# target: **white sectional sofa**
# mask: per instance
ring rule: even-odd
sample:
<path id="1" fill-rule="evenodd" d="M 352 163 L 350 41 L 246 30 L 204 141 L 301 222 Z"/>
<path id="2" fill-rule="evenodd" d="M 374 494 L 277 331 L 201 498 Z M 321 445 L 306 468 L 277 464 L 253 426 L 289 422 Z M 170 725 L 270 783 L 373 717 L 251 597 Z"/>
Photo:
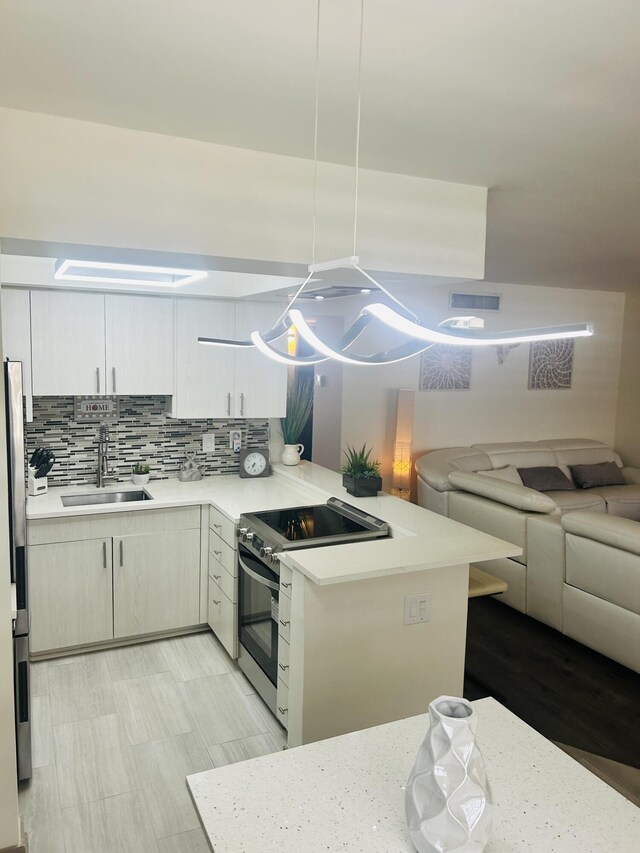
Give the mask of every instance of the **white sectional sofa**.
<path id="1" fill-rule="evenodd" d="M 603 443 L 587 439 L 561 439 L 543 441 L 477 445 L 436 450 L 416 460 L 419 504 L 520 546 L 524 550 L 521 557 L 484 562 L 481 568 L 504 579 L 510 587 L 502 599 L 505 603 L 561 631 L 638 671 L 640 666 L 640 469 L 624 467 L 618 453 Z M 539 492 L 522 484 L 518 469 L 557 467 L 571 480 L 571 466 L 613 463 L 625 484 Z"/>

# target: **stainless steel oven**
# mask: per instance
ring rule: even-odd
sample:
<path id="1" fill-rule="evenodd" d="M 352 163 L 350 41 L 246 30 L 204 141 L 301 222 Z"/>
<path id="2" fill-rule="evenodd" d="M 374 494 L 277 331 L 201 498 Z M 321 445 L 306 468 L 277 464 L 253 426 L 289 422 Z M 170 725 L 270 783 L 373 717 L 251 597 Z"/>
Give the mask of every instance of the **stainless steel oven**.
<path id="1" fill-rule="evenodd" d="M 238 620 L 239 629 L 239 665 L 273 713 L 277 717 L 277 694 L 280 557 L 288 550 L 324 546 L 389 536 L 388 524 L 364 511 L 333 497 L 324 504 L 280 509 L 242 515 L 237 533 L 240 540 L 238 550 L 239 573 Z"/>
<path id="2" fill-rule="evenodd" d="M 268 565 L 241 542 L 238 549 L 239 573 L 238 620 L 239 642 L 239 665 L 275 715 L 276 708 L 278 645 L 279 589 L 279 568 L 277 563 Z"/>

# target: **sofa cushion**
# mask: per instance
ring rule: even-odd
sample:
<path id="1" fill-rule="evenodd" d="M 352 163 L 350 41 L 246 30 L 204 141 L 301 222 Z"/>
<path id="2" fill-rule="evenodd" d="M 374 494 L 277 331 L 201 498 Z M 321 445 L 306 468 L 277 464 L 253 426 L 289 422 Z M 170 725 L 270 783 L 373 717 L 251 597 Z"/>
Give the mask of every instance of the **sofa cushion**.
<path id="1" fill-rule="evenodd" d="M 579 488 L 588 489 L 596 487 L 618 486 L 625 485 L 625 480 L 621 469 L 612 461 L 593 464 L 582 464 L 569 466 L 574 481 Z"/>
<path id="2" fill-rule="evenodd" d="M 585 491 L 576 489 L 571 490 L 553 491 L 543 493 L 553 500 L 562 513 L 580 510 L 588 510 L 596 512 L 607 513 L 607 506 L 604 497 L 592 490 Z"/>
<path id="3" fill-rule="evenodd" d="M 574 490 L 575 486 L 563 472 L 556 466 L 537 466 L 535 467 L 525 467 L 517 469 L 523 484 L 528 487 L 543 492 L 555 491 Z"/>
<path id="4" fill-rule="evenodd" d="M 557 461 L 554 453 L 551 449 L 541 448 L 537 442 L 508 442 L 506 443 L 496 443 L 476 444 L 472 446 L 487 455 L 490 459 L 494 469 L 509 465 L 517 467 L 548 466 L 557 465 Z"/>
<path id="5" fill-rule="evenodd" d="M 566 533 L 566 583 L 571 586 L 640 615 L 640 559 L 637 555 L 573 533 Z"/>
<path id="6" fill-rule="evenodd" d="M 487 477 L 477 473 L 453 472 L 448 476 L 451 484 L 457 488 L 509 506 L 525 512 L 536 512 L 549 513 L 554 512 L 557 508 L 554 502 L 542 493 L 518 484 Z"/>
<path id="7" fill-rule="evenodd" d="M 521 478 L 516 467 L 512 465 L 508 465 L 503 467 L 487 471 L 478 471 L 479 475 L 490 477 L 496 479 L 523 485 Z"/>
<path id="8" fill-rule="evenodd" d="M 590 489 L 582 494 L 596 495 L 605 501 L 607 513 L 612 516 L 640 521 L 640 485 L 628 485 L 610 486 Z"/>

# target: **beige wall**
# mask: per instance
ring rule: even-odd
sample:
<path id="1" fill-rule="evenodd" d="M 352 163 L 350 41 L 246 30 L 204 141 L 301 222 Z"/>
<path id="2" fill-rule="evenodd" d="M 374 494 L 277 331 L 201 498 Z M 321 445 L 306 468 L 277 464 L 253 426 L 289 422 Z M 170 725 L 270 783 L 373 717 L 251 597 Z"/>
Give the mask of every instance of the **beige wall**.
<path id="1" fill-rule="evenodd" d="M 532 391 L 527 390 L 529 345 L 521 345 L 511 351 L 503 365 L 498 364 L 495 347 L 478 349 L 472 356 L 471 390 L 467 391 L 422 392 L 418 391 L 420 357 L 386 367 L 344 367 L 342 443 L 373 444 L 375 454 L 384 461 L 386 473 L 390 464 L 395 388 L 416 388 L 413 449 L 415 456 L 432 449 L 478 442 L 532 440 L 554 437 L 586 437 L 614 442 L 624 303 L 624 294 L 483 283 L 464 285 L 461 290 L 502 294 L 502 309 L 498 315 L 485 315 L 488 329 L 509 329 L 542 326 L 560 323 L 593 321 L 596 333 L 592 338 L 576 340 L 572 390 Z M 448 306 L 449 286 L 428 286 L 422 292 L 403 290 L 403 296 L 424 320 L 436 323 L 452 313 Z"/>
<path id="2" fill-rule="evenodd" d="M 16 110 L 0 108 L 0 235 L 15 238 L 194 253 L 307 264 L 311 259 L 311 233 L 313 165 L 311 161 Z M 359 254 L 364 265 L 376 269 L 460 277 L 482 278 L 484 267 L 487 189 L 362 169 L 360 181 Z M 318 202 L 318 261 L 352 255 L 353 168 L 320 163 Z"/>
<path id="3" fill-rule="evenodd" d="M 615 440 L 617 448 L 626 464 L 640 466 L 640 293 L 629 293 L 626 297 L 626 305 L 622 345 L 622 360 L 621 364 Z"/>

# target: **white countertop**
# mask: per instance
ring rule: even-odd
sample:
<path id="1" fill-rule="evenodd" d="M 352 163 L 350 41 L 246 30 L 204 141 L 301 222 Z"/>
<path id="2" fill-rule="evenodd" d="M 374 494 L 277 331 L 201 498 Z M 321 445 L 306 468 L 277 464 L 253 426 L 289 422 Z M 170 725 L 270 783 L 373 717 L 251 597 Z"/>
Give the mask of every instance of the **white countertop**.
<path id="1" fill-rule="evenodd" d="M 182 483 L 175 479 L 151 481 L 145 488 L 154 500 L 64 508 L 61 499 L 63 495 L 98 492 L 95 486 L 75 486 L 49 489 L 48 494 L 27 498 L 27 520 L 135 511 L 190 505 L 212 504 L 235 522 L 244 513 L 324 502 L 331 496 L 336 496 L 388 522 L 392 531 L 392 538 L 373 541 L 289 551 L 281 559 L 293 569 L 301 572 L 314 582 L 321 585 L 371 578 L 397 572 L 408 572 L 519 555 L 521 548 L 384 493 L 374 498 L 354 498 L 346 493 L 339 474 L 311 463 L 303 463 L 293 468 L 276 463 L 272 477 L 260 479 L 242 479 L 236 475 L 211 476 L 194 483 Z M 105 487 L 101 492 L 140 488 L 128 482 Z"/>
<path id="2" fill-rule="evenodd" d="M 312 851 L 362 853 L 416 853 L 404 825 L 404 788 L 429 722 L 426 714 L 187 777 L 187 781 L 212 849 L 219 853 L 266 853 L 270 851 Z M 492 699 L 484 699 L 473 703 L 478 713 L 478 742 L 484 756 L 496 806 L 491 838 L 484 853 L 634 853 L 640 849 L 640 809 L 639 809 Z"/>

